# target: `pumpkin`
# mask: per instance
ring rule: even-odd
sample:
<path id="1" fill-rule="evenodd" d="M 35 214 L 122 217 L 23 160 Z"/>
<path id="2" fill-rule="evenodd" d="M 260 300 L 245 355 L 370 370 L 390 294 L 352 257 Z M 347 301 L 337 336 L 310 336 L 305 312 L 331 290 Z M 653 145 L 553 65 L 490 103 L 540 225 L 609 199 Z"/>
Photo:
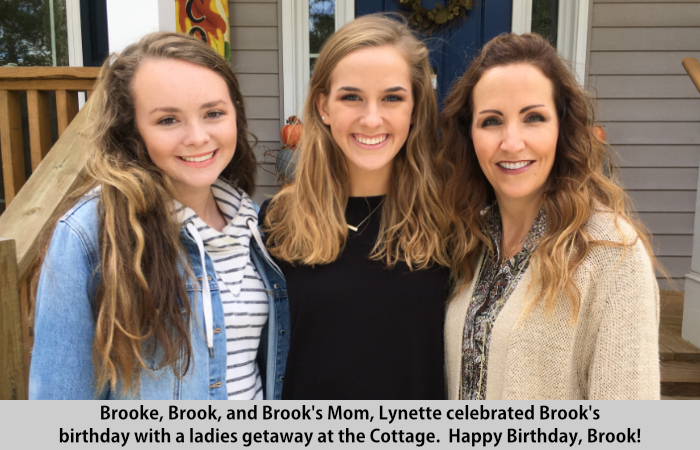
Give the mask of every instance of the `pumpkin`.
<path id="1" fill-rule="evenodd" d="M 280 133 L 282 141 L 285 145 L 286 149 L 287 148 L 295 149 L 301 138 L 303 127 L 301 120 L 296 116 L 290 116 L 287 120 Z"/>
<path id="2" fill-rule="evenodd" d="M 594 126 L 592 129 L 593 133 L 597 138 L 603 142 L 607 141 L 606 140 L 606 133 L 603 127 L 604 126 Z"/>

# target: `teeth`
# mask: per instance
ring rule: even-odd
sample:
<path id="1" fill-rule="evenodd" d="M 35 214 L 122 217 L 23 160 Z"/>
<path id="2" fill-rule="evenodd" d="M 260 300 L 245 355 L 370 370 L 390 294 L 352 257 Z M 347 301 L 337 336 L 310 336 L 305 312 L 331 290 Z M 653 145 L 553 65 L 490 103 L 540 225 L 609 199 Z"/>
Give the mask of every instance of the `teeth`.
<path id="1" fill-rule="evenodd" d="M 512 163 L 504 162 L 498 163 L 498 165 L 506 169 L 513 170 L 522 168 L 530 164 L 530 161 L 521 161 L 523 162 L 518 162 Z"/>
<path id="2" fill-rule="evenodd" d="M 375 145 L 382 142 L 387 139 L 388 135 L 389 134 L 386 134 L 381 137 L 369 138 L 370 139 L 359 137 L 361 136 L 355 135 L 353 136 L 361 143 L 367 145 Z"/>
<path id="3" fill-rule="evenodd" d="M 215 152 L 212 152 L 208 154 L 200 157 L 187 158 L 187 157 L 180 156 L 181 159 L 185 161 L 192 162 L 200 162 L 205 161 L 213 157 L 214 153 Z"/>

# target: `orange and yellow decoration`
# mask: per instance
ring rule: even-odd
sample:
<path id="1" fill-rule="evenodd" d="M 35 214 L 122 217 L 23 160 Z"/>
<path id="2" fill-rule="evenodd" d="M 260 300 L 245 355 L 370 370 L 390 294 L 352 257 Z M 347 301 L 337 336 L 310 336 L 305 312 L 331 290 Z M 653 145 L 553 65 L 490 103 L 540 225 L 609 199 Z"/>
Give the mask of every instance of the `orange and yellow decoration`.
<path id="1" fill-rule="evenodd" d="M 228 9 L 228 0 L 175 0 L 176 26 L 176 31 L 197 37 L 215 49 L 221 56 L 230 61 L 231 52 L 230 39 L 230 31 Z"/>

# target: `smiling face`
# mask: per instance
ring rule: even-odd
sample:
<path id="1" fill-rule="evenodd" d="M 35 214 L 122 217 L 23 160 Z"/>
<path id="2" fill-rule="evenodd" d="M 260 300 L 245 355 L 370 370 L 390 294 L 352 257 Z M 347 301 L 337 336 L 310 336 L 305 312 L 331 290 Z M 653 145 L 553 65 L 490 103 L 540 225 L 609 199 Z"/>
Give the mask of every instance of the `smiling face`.
<path id="1" fill-rule="evenodd" d="M 333 137 L 345 156 L 351 184 L 351 195 L 378 195 L 386 192 L 394 158 L 405 143 L 410 129 L 414 104 L 409 63 L 396 47 L 388 45 L 355 50 L 340 60 L 332 72 L 329 96 L 320 94 L 317 99 L 317 107 L 324 123 L 329 126 Z M 368 190 L 361 187 L 371 185 Z"/>
<path id="2" fill-rule="evenodd" d="M 184 61 L 169 59 L 152 59 L 142 62 L 133 79 L 132 86 L 135 102 L 136 125 L 153 163 L 173 180 L 175 187 L 182 195 L 189 196 L 208 191 L 211 186 L 231 160 L 235 152 L 237 139 L 236 116 L 227 85 L 223 78 L 210 69 Z"/>
<path id="3" fill-rule="evenodd" d="M 529 64 L 520 63 L 511 65 L 494 67 L 485 72 L 474 88 L 473 97 L 474 104 L 472 130 L 472 140 L 481 169 L 494 189 L 499 204 L 514 200 L 523 201 L 538 207 L 555 159 L 559 125 L 553 94 L 553 84 L 538 68 Z"/>

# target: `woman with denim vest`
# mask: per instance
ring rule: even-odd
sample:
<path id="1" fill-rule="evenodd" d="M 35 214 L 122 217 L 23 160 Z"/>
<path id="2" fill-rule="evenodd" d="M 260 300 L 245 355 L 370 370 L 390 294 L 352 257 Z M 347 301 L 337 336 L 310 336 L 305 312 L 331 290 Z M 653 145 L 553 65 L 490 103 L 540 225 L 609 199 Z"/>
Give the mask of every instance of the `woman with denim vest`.
<path id="1" fill-rule="evenodd" d="M 401 19 L 370 14 L 345 25 L 326 41 L 314 66 L 304 113 L 304 127 L 294 181 L 270 201 L 263 224 L 269 228 L 268 247 L 286 276 L 290 302 L 291 336 L 282 399 L 444 399 L 443 343 L 442 332 L 445 305 L 449 292 L 449 271 L 445 268 L 441 235 L 446 223 L 434 162 L 437 146 L 437 109 L 428 60 L 428 50 Z"/>
<path id="2" fill-rule="evenodd" d="M 154 33 L 106 60 L 91 103 L 94 149 L 86 165 L 87 181 L 70 196 L 47 244 L 37 288 L 34 350 L 31 362 L 29 394 L 32 399 L 248 399 L 279 398 L 287 348 L 288 310 L 285 285 L 281 272 L 266 252 L 257 223 L 257 206 L 251 201 L 257 164 L 249 141 L 243 101 L 237 81 L 229 66 L 214 50 L 192 37 L 170 33 Z"/>

